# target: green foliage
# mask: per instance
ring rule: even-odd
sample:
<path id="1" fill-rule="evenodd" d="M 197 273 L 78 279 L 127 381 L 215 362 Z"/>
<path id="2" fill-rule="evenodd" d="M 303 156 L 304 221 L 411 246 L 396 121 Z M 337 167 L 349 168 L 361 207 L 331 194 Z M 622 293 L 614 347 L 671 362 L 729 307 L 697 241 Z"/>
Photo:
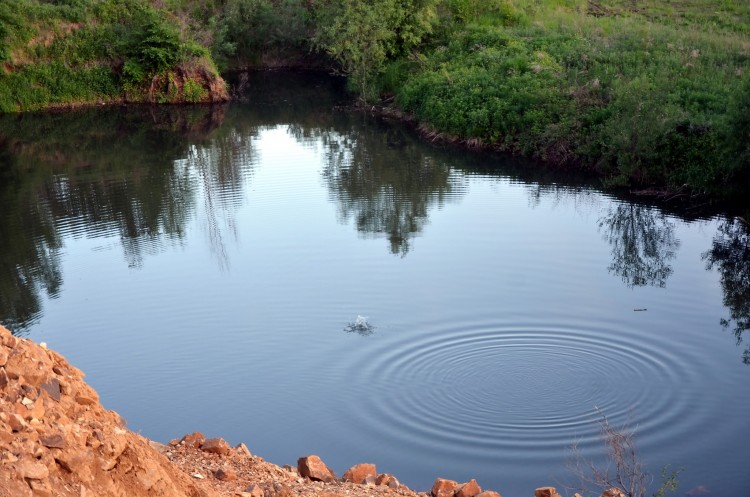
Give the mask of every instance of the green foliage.
<path id="1" fill-rule="evenodd" d="M 353 83 L 358 88 L 360 98 L 365 101 L 373 97 L 372 90 L 372 78 L 383 71 L 389 57 L 403 56 L 419 45 L 430 32 L 437 20 L 436 0 L 344 0 L 322 2 L 317 9 L 318 26 L 314 40 L 317 45 L 330 55 L 351 78 Z"/>
<path id="2" fill-rule="evenodd" d="M 654 492 L 653 497 L 664 497 L 667 492 L 674 492 L 677 490 L 679 482 L 678 477 L 683 470 L 682 468 L 669 472 L 669 465 L 665 465 L 662 469 L 661 475 L 662 483 L 655 493 Z"/>
<path id="3" fill-rule="evenodd" d="M 195 103 L 203 101 L 206 96 L 207 92 L 200 83 L 192 79 L 187 79 L 183 84 L 183 97 L 186 102 Z"/>
<path id="4" fill-rule="evenodd" d="M 307 45 L 312 29 L 312 18 L 304 0 L 228 0 L 220 14 L 212 19 L 211 26 L 213 33 L 212 53 L 220 63 L 225 64 L 232 59 L 256 62 L 268 51 L 301 50 Z"/>

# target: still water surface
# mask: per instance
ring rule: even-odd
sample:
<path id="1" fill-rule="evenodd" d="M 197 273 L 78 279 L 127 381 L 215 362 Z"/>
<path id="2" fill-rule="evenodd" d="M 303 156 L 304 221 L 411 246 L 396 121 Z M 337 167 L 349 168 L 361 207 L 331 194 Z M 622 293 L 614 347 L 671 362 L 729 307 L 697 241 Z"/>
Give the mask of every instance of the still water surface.
<path id="1" fill-rule="evenodd" d="M 683 467 L 678 496 L 702 485 L 716 496 L 745 495 L 750 484 L 750 370 L 747 340 L 737 343 L 750 323 L 750 236 L 743 221 L 725 216 L 698 219 L 615 198 L 593 187 L 539 176 L 525 164 L 466 152 L 441 150 L 419 141 L 401 127 L 332 109 L 342 103 L 340 81 L 275 73 L 251 76 L 254 99 L 218 108 L 145 108 L 90 110 L 48 115 L 0 116 L 0 321 L 20 335 L 47 342 L 85 372 L 106 406 L 122 414 L 131 429 L 163 442 L 195 430 L 239 442 L 276 464 L 294 463 L 301 454 L 317 453 L 340 474 L 353 463 L 372 462 L 417 490 L 426 490 L 437 476 L 465 481 L 471 478 L 508 496 L 531 496 L 535 487 L 576 482 L 565 466 L 574 442 L 584 457 L 600 460 L 597 422 L 604 413 L 612 424 L 634 426 L 642 457 L 657 478 L 662 466 Z"/>

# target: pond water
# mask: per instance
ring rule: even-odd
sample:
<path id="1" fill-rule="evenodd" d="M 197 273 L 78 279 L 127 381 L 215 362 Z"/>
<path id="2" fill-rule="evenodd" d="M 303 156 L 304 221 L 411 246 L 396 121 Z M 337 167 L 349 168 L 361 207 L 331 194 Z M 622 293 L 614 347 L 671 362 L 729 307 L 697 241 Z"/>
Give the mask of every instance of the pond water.
<path id="1" fill-rule="evenodd" d="M 339 474 L 354 463 L 371 462 L 416 490 L 427 490 L 436 477 L 469 480 L 508 496 L 531 496 L 535 487 L 574 485 L 578 480 L 569 468 L 574 443 L 579 455 L 604 465 L 598 421 L 634 428 L 640 455 L 658 486 L 661 467 L 682 468 L 678 496 L 702 486 L 713 496 L 745 495 L 750 481 L 750 352 L 741 337 L 750 324 L 750 234 L 741 218 L 679 214 L 617 198 L 585 182 L 552 177 L 527 163 L 426 144 L 399 125 L 333 109 L 344 102 L 341 81 L 320 76 L 267 73 L 244 79 L 252 97 L 223 107 L 106 108 L 40 115 L 0 116 L 0 321 L 17 334 L 48 343 L 84 371 L 106 407 L 120 412 L 131 429 L 163 443 L 193 430 L 247 444 L 250 450 L 277 464 L 295 464 L 299 455 L 318 454 Z"/>

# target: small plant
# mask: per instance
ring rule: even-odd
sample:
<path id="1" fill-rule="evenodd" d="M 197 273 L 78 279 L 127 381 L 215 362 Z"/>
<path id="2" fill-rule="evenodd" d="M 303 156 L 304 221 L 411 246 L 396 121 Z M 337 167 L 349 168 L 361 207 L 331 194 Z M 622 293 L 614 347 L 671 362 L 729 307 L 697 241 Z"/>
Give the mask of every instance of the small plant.
<path id="1" fill-rule="evenodd" d="M 185 79 L 183 86 L 183 97 L 185 102 L 194 103 L 202 102 L 205 97 L 207 92 L 200 83 L 192 79 Z"/>
<path id="2" fill-rule="evenodd" d="M 626 497 L 646 497 L 649 485 L 654 481 L 652 475 L 648 473 L 644 466 L 637 449 L 635 438 L 635 429 L 627 425 L 616 427 L 610 424 L 606 416 L 602 415 L 599 425 L 600 429 L 600 438 L 606 449 L 607 455 L 606 463 L 598 464 L 583 457 L 575 443 L 571 448 L 572 453 L 571 464 L 573 472 L 580 481 L 578 490 L 585 494 L 590 486 L 613 496 L 620 495 Z M 682 470 L 669 471 L 669 466 L 664 466 L 661 475 L 662 483 L 652 497 L 664 497 L 667 492 L 674 492 L 678 485 L 678 476 Z"/>

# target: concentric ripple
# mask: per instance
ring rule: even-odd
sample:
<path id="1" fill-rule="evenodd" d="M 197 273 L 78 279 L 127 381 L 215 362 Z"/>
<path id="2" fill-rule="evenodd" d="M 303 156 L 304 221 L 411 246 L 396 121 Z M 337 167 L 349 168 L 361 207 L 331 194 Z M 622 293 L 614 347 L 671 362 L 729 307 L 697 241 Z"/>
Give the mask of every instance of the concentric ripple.
<path id="1" fill-rule="evenodd" d="M 576 440 L 584 449 L 597 439 L 597 421 L 605 415 L 613 424 L 637 424 L 639 435 L 648 434 L 651 443 L 673 436 L 675 431 L 685 432 L 698 421 L 687 414 L 689 398 L 680 386 L 696 376 L 696 358 L 678 357 L 670 353 L 670 347 L 658 339 L 621 329 L 561 328 L 547 326 L 478 324 L 460 328 L 435 328 L 417 333 L 404 332 L 390 340 L 374 343 L 366 361 L 351 362 L 345 374 L 354 389 L 367 384 L 367 395 L 348 406 L 346 416 L 361 419 L 360 425 L 376 431 L 376 437 L 406 440 L 425 448 L 454 447 L 456 452 L 513 448 L 545 449 L 568 446 Z"/>

